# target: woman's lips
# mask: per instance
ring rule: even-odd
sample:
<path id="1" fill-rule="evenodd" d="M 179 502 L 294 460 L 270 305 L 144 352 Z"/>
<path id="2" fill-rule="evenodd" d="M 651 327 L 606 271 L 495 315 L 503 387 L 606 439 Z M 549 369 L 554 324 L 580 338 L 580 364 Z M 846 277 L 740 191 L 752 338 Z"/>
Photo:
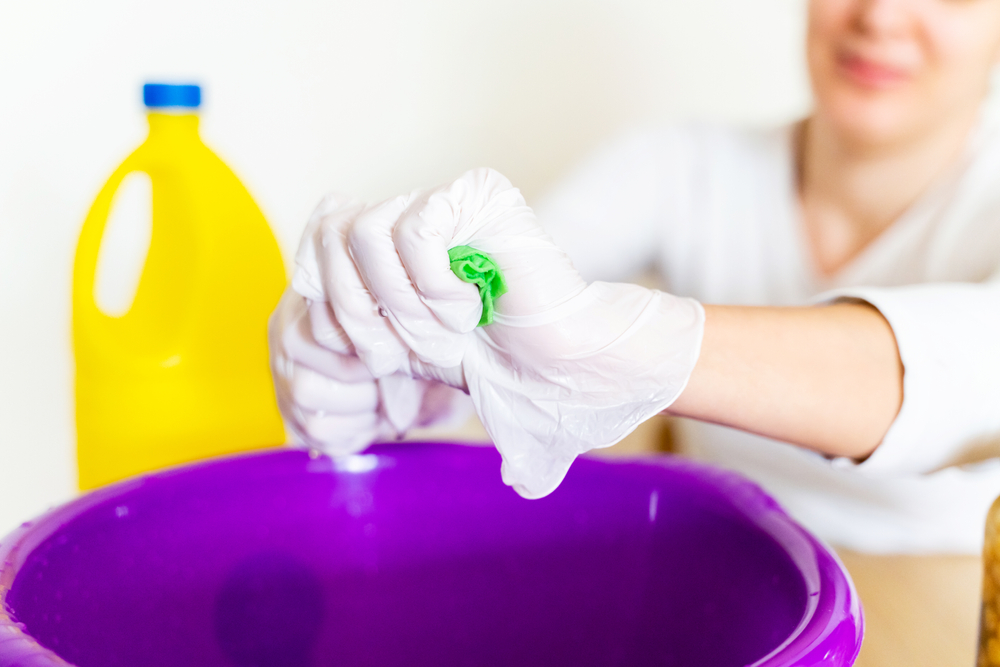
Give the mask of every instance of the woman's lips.
<path id="1" fill-rule="evenodd" d="M 883 64 L 852 54 L 839 54 L 837 58 L 838 67 L 852 80 L 863 87 L 874 89 L 883 89 L 895 86 L 909 79 L 909 73 L 904 69 Z"/>

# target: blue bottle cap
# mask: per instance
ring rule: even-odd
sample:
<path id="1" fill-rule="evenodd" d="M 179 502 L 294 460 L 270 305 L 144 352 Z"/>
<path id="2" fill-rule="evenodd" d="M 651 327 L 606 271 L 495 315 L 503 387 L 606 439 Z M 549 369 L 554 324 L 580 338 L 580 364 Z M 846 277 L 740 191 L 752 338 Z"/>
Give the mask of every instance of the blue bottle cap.
<path id="1" fill-rule="evenodd" d="M 177 84 L 148 83 L 143 86 L 143 98 L 145 106 L 149 108 L 181 107 L 188 108 L 198 108 L 201 103 L 201 86 L 189 84 L 175 85 Z"/>

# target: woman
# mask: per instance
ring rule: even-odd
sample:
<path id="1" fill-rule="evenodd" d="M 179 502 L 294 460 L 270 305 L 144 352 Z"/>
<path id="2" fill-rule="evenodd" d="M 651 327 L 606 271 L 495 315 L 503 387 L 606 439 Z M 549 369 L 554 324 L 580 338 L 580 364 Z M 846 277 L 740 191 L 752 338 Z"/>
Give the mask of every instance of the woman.
<path id="1" fill-rule="evenodd" d="M 564 182 L 537 210 L 553 244 L 506 181 L 491 172 L 472 172 L 449 186 L 367 207 L 333 197 L 320 206 L 304 239 L 294 288 L 274 319 L 277 382 L 282 409 L 304 441 L 345 452 L 449 411 L 444 384 L 467 391 L 504 458 L 504 479 L 529 498 L 551 491 L 579 452 L 614 443 L 644 419 L 662 410 L 701 421 L 686 426 L 685 449 L 756 478 L 809 527 L 836 543 L 867 550 L 968 551 L 977 550 L 986 509 L 1000 485 L 1000 314 L 1000 178 L 1000 116 L 984 102 L 1000 50 L 1000 1 L 989 0 L 811 0 L 807 52 L 817 108 L 805 122 L 776 132 L 755 134 L 707 128 L 674 128 L 635 135 L 609 148 Z M 493 325 L 475 329 L 483 308 L 474 289 L 450 279 L 445 251 L 466 243 L 493 256 L 509 283 Z M 585 283 L 562 250 L 587 279 L 620 280 L 651 264 L 659 268 L 670 295 L 620 283 Z"/>

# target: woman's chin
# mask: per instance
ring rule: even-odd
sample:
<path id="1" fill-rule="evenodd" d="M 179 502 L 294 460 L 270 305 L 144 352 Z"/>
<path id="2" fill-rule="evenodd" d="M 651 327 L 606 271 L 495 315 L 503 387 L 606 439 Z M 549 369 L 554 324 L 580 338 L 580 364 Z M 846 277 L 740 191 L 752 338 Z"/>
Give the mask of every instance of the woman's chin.
<path id="1" fill-rule="evenodd" d="M 926 110 L 912 100 L 890 95 L 843 95 L 836 99 L 821 101 L 817 112 L 836 133 L 839 137 L 850 145 L 874 148 L 896 144 L 919 133 L 926 125 Z"/>

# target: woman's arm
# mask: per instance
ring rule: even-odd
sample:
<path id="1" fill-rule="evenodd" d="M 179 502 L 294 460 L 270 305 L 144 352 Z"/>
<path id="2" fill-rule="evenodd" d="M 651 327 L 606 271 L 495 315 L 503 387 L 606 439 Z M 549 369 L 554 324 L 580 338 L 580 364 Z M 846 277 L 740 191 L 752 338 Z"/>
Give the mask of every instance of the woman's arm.
<path id="1" fill-rule="evenodd" d="M 864 459 L 879 445 L 899 411 L 903 396 L 903 368 L 892 328 L 878 310 L 864 303 L 842 303 L 821 307 L 782 308 L 723 306 L 705 306 L 706 318 L 701 354 L 685 390 L 670 407 L 668 413 L 718 423 L 806 447 L 828 455 Z"/>
<path id="2" fill-rule="evenodd" d="M 703 307 L 693 300 L 629 284 L 584 281 L 566 254 L 548 238 L 518 192 L 503 176 L 489 170 L 473 170 L 451 184 L 356 210 L 352 206 L 326 214 L 301 253 L 295 282 L 309 282 L 309 299 L 328 304 L 371 377 L 419 378 L 442 381 L 469 392 L 480 418 L 505 458 L 504 479 L 528 497 L 541 497 L 556 487 L 578 454 L 618 442 L 642 421 L 669 408 L 674 413 L 729 425 L 839 456 L 863 459 L 867 472 L 924 473 L 1000 455 L 1000 275 L 987 283 L 943 283 L 837 290 L 836 297 L 853 301 L 808 308 Z M 481 328 L 482 294 L 452 273 L 448 248 L 473 243 L 505 277 L 507 292 L 497 300 L 496 320 Z M 302 397 L 291 391 L 293 409 L 314 405 L 304 384 Z M 373 400 L 365 404 L 374 422 L 385 403 Z M 329 336 L 313 329 L 317 342 Z"/>

